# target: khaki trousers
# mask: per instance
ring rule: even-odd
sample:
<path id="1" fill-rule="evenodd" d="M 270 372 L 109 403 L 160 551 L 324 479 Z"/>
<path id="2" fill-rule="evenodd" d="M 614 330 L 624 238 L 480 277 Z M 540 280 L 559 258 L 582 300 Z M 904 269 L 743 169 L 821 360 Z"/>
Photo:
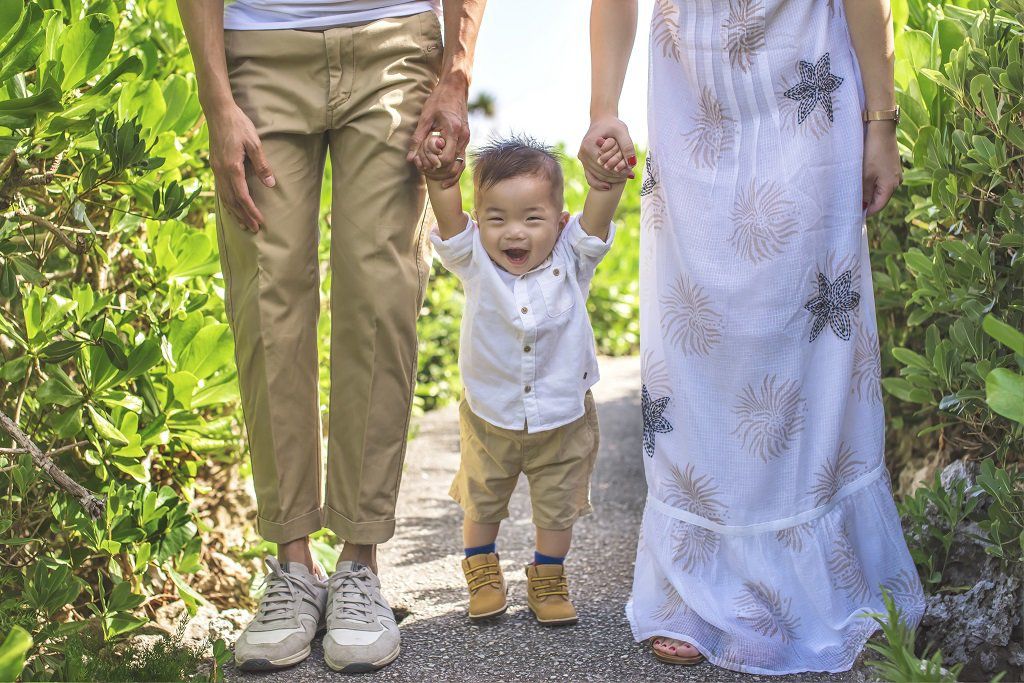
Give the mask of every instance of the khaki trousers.
<path id="1" fill-rule="evenodd" d="M 422 106 L 437 80 L 442 54 L 439 22 L 433 12 L 329 30 L 224 31 L 229 78 L 236 103 L 253 120 L 277 184 L 267 189 L 247 167 L 247 185 L 266 222 L 256 234 L 247 231 L 219 205 L 218 230 L 228 312 L 235 338 L 238 373 L 258 506 L 258 530 L 269 542 L 286 543 L 327 526 L 345 541 L 367 544 L 384 542 L 392 536 L 417 366 L 416 322 L 430 268 L 424 221 L 425 187 L 422 177 L 404 158 Z M 318 392 L 317 327 L 319 308 L 318 224 L 326 154 L 331 154 L 331 294 L 330 389 L 326 499 L 321 507 L 321 425 Z"/>

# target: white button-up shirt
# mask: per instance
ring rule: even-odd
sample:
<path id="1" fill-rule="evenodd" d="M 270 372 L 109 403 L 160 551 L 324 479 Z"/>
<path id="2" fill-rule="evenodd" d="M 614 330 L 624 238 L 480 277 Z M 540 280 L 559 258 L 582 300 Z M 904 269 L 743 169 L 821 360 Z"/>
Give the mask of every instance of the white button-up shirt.
<path id="1" fill-rule="evenodd" d="M 531 433 L 549 430 L 574 421 L 584 414 L 584 394 L 599 378 L 594 336 L 585 304 L 596 267 L 609 250 L 615 233 L 612 225 L 607 242 L 585 233 L 577 216 L 573 216 L 560 235 L 548 260 L 522 276 L 511 275 L 493 263 L 480 240 L 478 225 L 470 218 L 466 230 L 444 241 L 435 226 L 430 237 L 443 265 L 461 279 L 467 298 L 462 320 L 459 365 L 469 406 L 477 416 L 496 426 L 509 429 L 525 429 Z"/>

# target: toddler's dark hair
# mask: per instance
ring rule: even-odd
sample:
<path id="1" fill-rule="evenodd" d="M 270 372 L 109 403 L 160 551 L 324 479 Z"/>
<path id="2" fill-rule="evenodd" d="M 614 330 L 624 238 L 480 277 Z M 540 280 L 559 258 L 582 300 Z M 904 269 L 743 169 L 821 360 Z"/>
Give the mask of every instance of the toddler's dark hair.
<path id="1" fill-rule="evenodd" d="M 560 210 L 564 200 L 564 181 L 561 167 L 557 154 L 552 147 L 543 144 L 531 137 L 522 135 L 513 135 L 506 138 L 493 138 L 484 146 L 476 150 L 473 156 L 475 162 L 473 172 L 474 189 L 477 194 L 504 180 L 525 176 L 537 176 L 545 178 L 551 184 L 552 198 Z"/>

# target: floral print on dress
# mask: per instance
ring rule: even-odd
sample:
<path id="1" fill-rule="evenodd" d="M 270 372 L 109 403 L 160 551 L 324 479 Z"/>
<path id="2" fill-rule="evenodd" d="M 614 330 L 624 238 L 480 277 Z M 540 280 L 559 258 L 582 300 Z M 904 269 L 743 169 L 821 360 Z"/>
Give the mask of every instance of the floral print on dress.
<path id="1" fill-rule="evenodd" d="M 853 481 L 866 463 L 856 457 L 856 453 L 846 443 L 841 443 L 835 456 L 821 465 L 815 474 L 815 483 L 809 493 L 814 497 L 814 506 L 821 506 L 829 503 L 842 488 Z"/>
<path id="2" fill-rule="evenodd" d="M 662 415 L 670 400 L 667 396 L 652 400 L 645 384 L 642 388 L 643 441 L 644 451 L 648 457 L 653 457 L 655 449 L 655 436 L 659 433 L 667 433 L 672 431 L 672 424 Z"/>
<path id="3" fill-rule="evenodd" d="M 663 57 L 679 62 L 681 57 L 679 30 L 679 10 L 671 0 L 656 0 L 655 10 L 653 18 L 652 31 L 652 43 L 661 53 Z"/>
<path id="4" fill-rule="evenodd" d="M 690 464 L 681 469 L 673 463 L 669 468 L 669 475 L 662 481 L 661 491 L 664 502 L 672 506 L 688 512 L 711 522 L 722 523 L 725 507 L 719 499 L 719 490 L 708 475 L 696 475 L 694 466 Z M 689 572 L 712 561 L 719 549 L 720 535 L 712 530 L 683 521 L 673 521 L 674 526 L 671 537 L 674 549 L 674 559 L 684 572 Z"/>
<path id="5" fill-rule="evenodd" d="M 850 312 L 856 308 L 860 300 L 860 293 L 851 290 L 852 272 L 848 270 L 831 282 L 822 272 L 818 274 L 818 295 L 804 304 L 804 308 L 812 314 L 813 320 L 809 341 L 813 343 L 819 336 L 826 326 L 830 326 L 835 335 L 845 341 L 850 340 L 852 331 Z"/>
<path id="6" fill-rule="evenodd" d="M 830 123 L 834 122 L 832 93 L 842 84 L 843 78 L 831 73 L 830 53 L 826 53 L 814 64 L 802 60 L 798 62 L 798 70 L 801 81 L 784 92 L 784 97 L 800 102 L 797 114 L 797 122 L 802 124 L 812 112 L 819 108 L 824 112 Z"/>
<path id="7" fill-rule="evenodd" d="M 722 316 L 715 310 L 710 299 L 699 286 L 691 283 L 683 277 L 673 283 L 660 301 L 663 311 L 662 322 L 666 340 L 675 346 L 685 355 L 707 356 L 722 339 L 724 328 Z"/>
<path id="8" fill-rule="evenodd" d="M 779 639 L 786 643 L 796 640 L 800 620 L 791 613 L 791 598 L 784 598 L 779 591 L 761 582 L 747 581 L 735 604 L 739 612 L 738 620 L 762 635 Z"/>
<path id="9" fill-rule="evenodd" d="M 856 329 L 854 355 L 851 383 L 851 391 L 858 400 L 873 405 L 878 405 L 881 401 L 881 360 L 877 336 L 869 330 L 867 325 L 859 320 L 855 324 Z"/>
<path id="10" fill-rule="evenodd" d="M 841 531 L 834 539 L 833 546 L 828 559 L 828 565 L 833 586 L 846 594 L 852 602 L 863 602 L 871 598 L 871 591 L 864 574 L 860 558 L 850 538 L 849 523 L 845 519 Z"/>
<path id="11" fill-rule="evenodd" d="M 796 204 L 788 199 L 784 187 L 773 181 L 755 181 L 739 193 L 730 215 L 734 228 L 729 240 L 738 255 L 755 264 L 766 261 L 781 253 L 788 242 L 798 234 Z"/>
<path id="12" fill-rule="evenodd" d="M 801 394 L 799 382 L 795 380 L 781 381 L 773 374 L 764 377 L 760 387 L 749 385 L 742 391 L 733 410 L 737 421 L 733 434 L 740 438 L 744 447 L 765 462 L 780 457 L 791 447 L 796 435 L 804 429 L 804 400 Z"/>
<path id="13" fill-rule="evenodd" d="M 649 152 L 645 161 L 644 177 L 639 196 L 644 197 L 649 195 L 655 190 L 657 183 L 657 179 L 654 171 L 653 158 L 653 154 Z"/>
<path id="14" fill-rule="evenodd" d="M 724 153 L 732 149 L 735 123 L 725 108 L 715 97 L 711 89 L 704 86 L 699 99 L 697 112 L 693 118 L 693 127 L 683 137 L 686 148 L 694 165 L 699 168 L 714 169 Z"/>
<path id="15" fill-rule="evenodd" d="M 732 66 L 743 72 L 748 72 L 758 51 L 765 47 L 765 20 L 763 14 L 764 9 L 760 0 L 729 0 L 729 10 L 728 15 L 722 26 L 725 48 Z"/>

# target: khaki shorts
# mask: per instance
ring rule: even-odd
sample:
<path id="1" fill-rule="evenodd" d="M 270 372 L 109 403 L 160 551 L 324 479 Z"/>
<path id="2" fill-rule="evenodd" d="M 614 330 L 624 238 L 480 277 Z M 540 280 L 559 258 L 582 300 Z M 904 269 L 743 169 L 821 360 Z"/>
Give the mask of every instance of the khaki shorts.
<path id="1" fill-rule="evenodd" d="M 588 390 L 585 397 L 585 414 L 577 420 L 557 428 L 531 434 L 524 430 L 510 430 L 495 426 L 475 415 L 464 398 L 460 405 L 461 465 L 450 490 L 451 497 L 459 503 L 469 518 L 480 523 L 497 523 L 509 516 L 508 504 L 522 471 L 526 474 L 529 484 L 534 525 L 543 529 L 560 530 L 570 528 L 578 517 L 590 513 L 589 484 L 599 447 L 599 428 L 595 402 Z"/>

